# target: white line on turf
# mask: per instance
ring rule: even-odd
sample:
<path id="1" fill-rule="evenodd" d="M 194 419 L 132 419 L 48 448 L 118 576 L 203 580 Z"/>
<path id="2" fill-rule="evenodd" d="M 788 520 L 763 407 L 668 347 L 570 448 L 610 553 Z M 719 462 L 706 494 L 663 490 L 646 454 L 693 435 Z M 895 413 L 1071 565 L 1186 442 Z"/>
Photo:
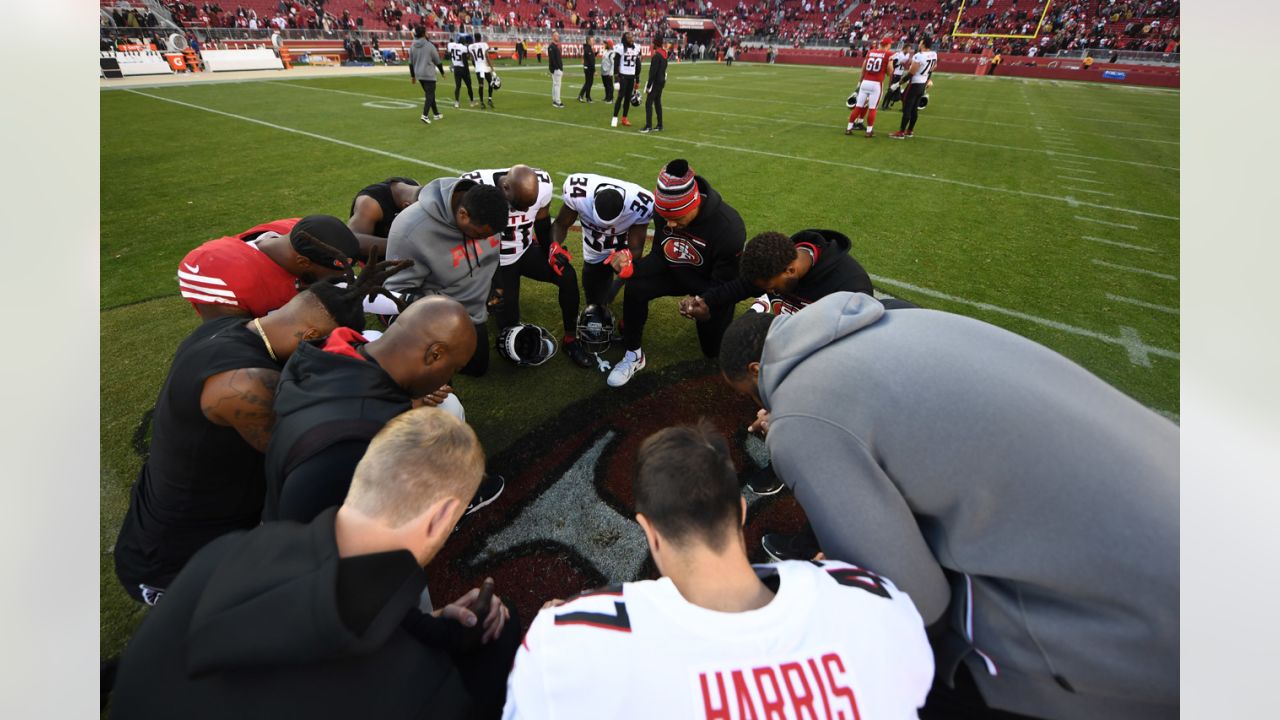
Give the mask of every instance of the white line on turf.
<path id="1" fill-rule="evenodd" d="M 130 89 L 128 92 L 150 98 L 198 110 L 264 126 L 274 129 L 332 143 L 338 145 L 395 159 L 438 169 L 454 174 L 462 174 L 463 170 L 411 157 L 334 138 L 249 117 L 202 106 L 174 99 Z"/>
<path id="2" fill-rule="evenodd" d="M 1093 264 L 1121 271 L 1151 276 L 1166 280 L 1175 281 L 1179 280 L 1176 276 L 1136 267 L 1116 264 L 1094 258 L 1090 260 Z"/>
<path id="3" fill-rule="evenodd" d="M 1123 248 L 1148 252 L 1156 252 L 1153 248 L 1124 243 L 1107 239 L 1090 236 L 1082 235 L 1081 238 L 1085 240 L 1097 243 L 1105 244 Z"/>
<path id="4" fill-rule="evenodd" d="M 751 148 L 746 148 L 709 142 L 667 137 L 664 141 L 736 152 L 764 156 L 901 177 L 986 191 L 1067 203 L 1073 207 L 1082 206 L 1168 220 L 1178 220 L 1178 217 L 1149 211 L 1098 204 L 1065 197 L 1008 188 L 996 187 L 928 175 L 835 161 L 821 158 L 812 158 Z M 460 109 L 464 112 L 474 113 L 480 116 L 563 126 L 618 135 L 617 129 L 528 116 L 519 116 L 475 110 Z M 356 96 L 389 99 L 400 99 L 326 88 L 319 88 L 276 81 L 278 86 Z"/>
<path id="5" fill-rule="evenodd" d="M 626 167 L 622 165 L 615 164 L 601 161 L 596 161 L 595 164 L 599 165 L 613 168 L 618 169 L 626 169 Z"/>
<path id="6" fill-rule="evenodd" d="M 1109 197 L 1111 197 L 1112 193 L 1084 188 L 1074 187 L 1070 189 L 1081 192 Z"/>
<path id="7" fill-rule="evenodd" d="M 1075 219 L 1088 222 L 1092 222 L 1105 225 L 1133 230 L 1139 230 L 1138 226 L 1114 222 L 1083 216 L 1075 216 Z"/>
<path id="8" fill-rule="evenodd" d="M 1177 308 L 1160 305 L 1138 300 L 1131 298 L 1115 295 L 1111 293 L 1106 293 L 1107 299 L 1118 302 L 1125 303 L 1157 311 L 1176 315 L 1180 314 L 1180 310 Z"/>
<path id="9" fill-rule="evenodd" d="M 629 152 L 625 154 L 632 157 L 634 157 L 649 160 L 655 160 L 656 158 L 652 156 Z"/>
<path id="10" fill-rule="evenodd" d="M 1069 168 L 1065 167 L 1058 168 L 1068 172 L 1091 174 L 1096 174 L 1096 171 L 1082 168 L 1077 168 L 1073 167 Z"/>
<path id="11" fill-rule="evenodd" d="M 1069 176 L 1059 175 L 1059 179 L 1094 184 L 1105 185 L 1107 182 L 1088 179 Z"/>
<path id="12" fill-rule="evenodd" d="M 1041 325 L 1053 329 L 1122 347 L 1127 350 L 1132 363 L 1149 367 L 1149 360 L 1145 365 L 1138 359 L 1150 355 L 1172 359 L 1179 359 L 1179 353 L 1165 349 L 1147 345 L 1134 333 L 1130 337 L 1122 327 L 1119 335 L 1113 336 L 1060 322 L 1001 307 L 980 301 L 976 301 L 901 281 L 874 275 L 873 280 L 878 284 L 885 284 L 901 288 L 925 296 L 973 307 Z"/>

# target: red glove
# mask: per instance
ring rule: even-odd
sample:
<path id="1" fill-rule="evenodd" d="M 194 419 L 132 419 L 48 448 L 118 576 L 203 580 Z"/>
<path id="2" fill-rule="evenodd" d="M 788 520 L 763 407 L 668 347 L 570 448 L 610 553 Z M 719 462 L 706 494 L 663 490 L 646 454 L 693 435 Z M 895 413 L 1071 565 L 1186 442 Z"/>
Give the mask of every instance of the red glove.
<path id="1" fill-rule="evenodd" d="M 564 270 L 569 266 L 572 259 L 571 254 L 562 244 L 552 241 L 548 258 L 550 266 L 557 276 L 561 276 Z"/>
<path id="2" fill-rule="evenodd" d="M 624 249 L 612 251 L 604 262 L 611 265 L 615 256 L 621 256 L 626 259 L 627 264 L 617 271 L 620 278 L 625 279 L 629 278 L 633 273 L 632 252 L 628 249 Z"/>

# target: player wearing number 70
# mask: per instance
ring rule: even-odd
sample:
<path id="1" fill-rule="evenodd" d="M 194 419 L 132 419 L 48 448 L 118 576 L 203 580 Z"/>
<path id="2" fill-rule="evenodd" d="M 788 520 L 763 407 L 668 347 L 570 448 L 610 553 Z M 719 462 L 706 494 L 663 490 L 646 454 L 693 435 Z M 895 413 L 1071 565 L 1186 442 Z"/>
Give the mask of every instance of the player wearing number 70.
<path id="1" fill-rule="evenodd" d="M 907 595 L 874 573 L 840 562 L 791 561 L 754 567 L 749 563 L 742 529 L 746 507 L 725 437 L 707 426 L 667 428 L 646 439 L 638 453 L 632 484 L 636 515 L 662 579 L 628 583 L 589 592 L 563 603 L 550 602 L 533 622 L 517 654 L 508 683 L 504 720 L 520 718 L 860 718 L 864 720 L 914 717 L 926 698 L 933 674 L 933 662 L 922 619 Z"/>

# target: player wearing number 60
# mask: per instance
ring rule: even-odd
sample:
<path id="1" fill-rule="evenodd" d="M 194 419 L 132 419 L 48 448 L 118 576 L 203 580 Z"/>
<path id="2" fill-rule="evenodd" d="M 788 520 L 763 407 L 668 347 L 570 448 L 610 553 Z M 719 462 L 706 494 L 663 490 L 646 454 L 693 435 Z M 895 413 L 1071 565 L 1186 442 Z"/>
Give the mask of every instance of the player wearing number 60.
<path id="1" fill-rule="evenodd" d="M 915 717 L 929 690 L 934 665 L 922 620 L 907 595 L 874 573 L 840 562 L 793 561 L 753 567 L 748 560 L 742 528 L 746 507 L 724 436 L 706 427 L 669 427 L 648 438 L 639 449 L 633 484 L 636 515 L 662 579 L 628 583 L 590 592 L 561 604 L 552 603 L 537 616 L 516 655 L 507 691 L 504 720 L 547 718 L 842 718 L 868 720 Z"/>

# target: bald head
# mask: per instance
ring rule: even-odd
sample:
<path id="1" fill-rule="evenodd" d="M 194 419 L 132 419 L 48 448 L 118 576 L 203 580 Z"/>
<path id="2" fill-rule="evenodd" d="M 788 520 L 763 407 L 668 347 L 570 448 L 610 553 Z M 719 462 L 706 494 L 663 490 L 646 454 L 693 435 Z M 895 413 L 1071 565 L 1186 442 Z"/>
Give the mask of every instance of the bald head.
<path id="1" fill-rule="evenodd" d="M 414 398 L 423 397 L 443 385 L 468 362 L 476 350 L 475 327 L 462 305 L 446 296 L 434 295 L 415 301 L 401 314 L 382 337 L 366 345 L 366 350 L 392 378 Z"/>
<path id="2" fill-rule="evenodd" d="M 518 164 L 511 167 L 506 175 L 508 200 L 513 209 L 521 211 L 527 210 L 538 201 L 538 178 L 533 168 L 523 164 Z"/>

